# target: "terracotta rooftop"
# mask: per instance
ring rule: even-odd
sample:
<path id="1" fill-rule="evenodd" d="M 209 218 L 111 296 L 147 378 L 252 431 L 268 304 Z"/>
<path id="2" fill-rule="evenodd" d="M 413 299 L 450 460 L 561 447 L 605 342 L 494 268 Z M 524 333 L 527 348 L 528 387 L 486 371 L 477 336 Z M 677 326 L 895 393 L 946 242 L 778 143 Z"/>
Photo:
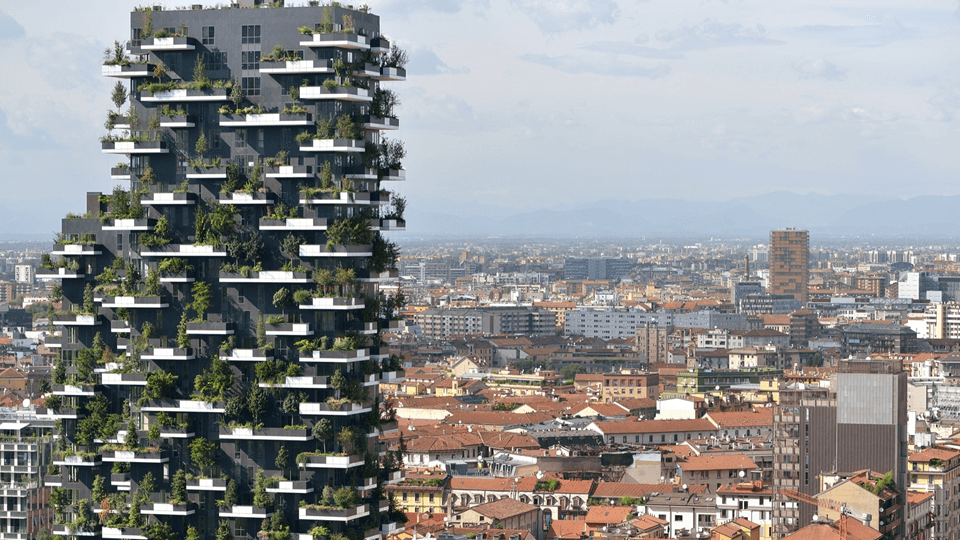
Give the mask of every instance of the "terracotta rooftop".
<path id="1" fill-rule="evenodd" d="M 689 456 L 685 460 L 677 462 L 678 467 L 686 471 L 697 471 L 734 470 L 751 471 L 757 469 L 756 463 L 746 456 L 737 454 L 731 455 L 714 455 L 704 454 L 699 456 Z"/>
<path id="2" fill-rule="evenodd" d="M 944 461 L 960 456 L 960 451 L 944 447 L 931 447 L 909 455 L 908 461 L 913 462 L 928 462 L 934 459 L 938 459 Z"/>
<path id="3" fill-rule="evenodd" d="M 471 507 L 470 510 L 492 519 L 503 520 L 533 511 L 539 511 L 539 507 L 509 498 L 503 498 L 495 501 Z"/>
<path id="4" fill-rule="evenodd" d="M 745 411 L 711 412 L 704 416 L 713 421 L 718 427 L 725 428 L 765 426 L 773 426 L 773 408 L 763 408 L 758 411 Z"/>
<path id="5" fill-rule="evenodd" d="M 599 422 L 594 423 L 605 435 L 620 434 L 670 433 L 679 432 L 716 432 L 716 427 L 708 420 L 702 418 L 698 419 L 667 420 L 621 421 Z"/>
<path id="6" fill-rule="evenodd" d="M 622 523 L 627 520 L 627 516 L 635 511 L 634 506 L 609 506 L 595 505 L 590 507 L 584 521 L 588 524 L 612 525 Z"/>

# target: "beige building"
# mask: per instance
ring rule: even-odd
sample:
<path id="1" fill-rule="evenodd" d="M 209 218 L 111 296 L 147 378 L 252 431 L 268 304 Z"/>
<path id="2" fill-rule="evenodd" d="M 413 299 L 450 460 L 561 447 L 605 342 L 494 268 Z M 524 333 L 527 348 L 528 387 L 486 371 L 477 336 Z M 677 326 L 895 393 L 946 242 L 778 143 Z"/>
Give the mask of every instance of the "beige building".
<path id="1" fill-rule="evenodd" d="M 509 498 L 502 498 L 495 501 L 475 506 L 457 514 L 452 518 L 456 526 L 470 525 L 486 526 L 492 529 L 519 529 L 528 530 L 536 536 L 540 538 L 540 511 L 539 507 Z"/>

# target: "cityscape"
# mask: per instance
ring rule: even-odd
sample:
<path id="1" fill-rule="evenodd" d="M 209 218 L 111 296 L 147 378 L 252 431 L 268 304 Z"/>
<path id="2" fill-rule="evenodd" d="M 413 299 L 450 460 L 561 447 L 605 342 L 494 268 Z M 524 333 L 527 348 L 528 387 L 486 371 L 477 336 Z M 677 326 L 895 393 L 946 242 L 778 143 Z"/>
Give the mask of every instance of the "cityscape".
<path id="1" fill-rule="evenodd" d="M 638 13 L 612 1 L 496 4 L 352 5 L 322 0 L 231 0 L 221 3 L 125 6 L 123 35 L 96 33 L 102 56 L 84 59 L 108 82 L 99 146 L 82 149 L 108 162 L 72 158 L 78 172 L 41 213 L 11 175 L 0 211 L 0 540 L 83 538 L 122 540 L 586 540 L 591 538 L 717 540 L 960 540 L 960 248 L 947 175 L 928 169 L 930 180 L 909 198 L 828 177 L 799 195 L 789 177 L 762 190 L 748 180 L 722 187 L 725 199 L 695 201 L 695 191 L 715 185 L 687 178 L 632 198 L 602 178 L 580 205 L 564 197 L 590 190 L 561 181 L 533 197 L 504 173 L 484 188 L 438 185 L 461 155 L 446 152 L 466 135 L 444 126 L 435 144 L 424 144 L 424 126 L 461 121 L 489 131 L 489 117 L 457 115 L 457 98 L 412 87 L 418 77 L 461 77 L 487 68 L 457 61 L 446 32 L 432 17 L 457 18 L 493 45 L 479 21 L 499 10 L 524 14 L 547 40 L 615 28 Z M 678 68 L 629 65 L 622 55 L 667 62 L 711 48 L 780 46 L 787 33 L 709 18 L 682 31 L 580 44 L 555 56 L 522 52 L 523 62 L 569 74 L 609 75 L 608 65 L 574 66 L 582 51 L 612 53 L 617 69 L 652 84 Z M 18 114 L 0 104 L 0 165 L 18 172 L 22 134 L 11 137 Z M 802 81 L 861 81 L 855 69 L 804 59 L 791 67 Z M 874 49 L 917 36 L 914 18 L 864 23 L 888 29 L 855 46 Z M 529 163 L 492 141 L 481 156 L 529 175 Z M 0 9 L 0 43 L 15 48 L 28 30 Z M 44 233 L 51 212 L 80 188 L 52 236 Z M 898 169 L 886 161 L 861 169 L 885 184 Z M 420 17 L 437 26 L 437 36 L 407 35 Z M 898 122 L 856 107 L 856 122 Z M 928 99 L 947 123 L 954 105 Z M 564 165 L 573 178 L 584 165 L 571 155 Z M 503 111 L 526 109 L 523 99 Z"/>

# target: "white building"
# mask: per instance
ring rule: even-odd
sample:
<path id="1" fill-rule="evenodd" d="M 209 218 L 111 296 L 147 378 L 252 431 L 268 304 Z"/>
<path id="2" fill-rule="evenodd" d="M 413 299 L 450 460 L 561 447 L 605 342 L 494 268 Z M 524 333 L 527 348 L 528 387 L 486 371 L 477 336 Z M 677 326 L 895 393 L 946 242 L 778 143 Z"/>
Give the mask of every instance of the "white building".
<path id="1" fill-rule="evenodd" d="M 17 264 L 15 267 L 15 281 L 19 283 L 24 283 L 33 284 L 35 280 L 35 274 L 33 266 L 28 264 Z"/>

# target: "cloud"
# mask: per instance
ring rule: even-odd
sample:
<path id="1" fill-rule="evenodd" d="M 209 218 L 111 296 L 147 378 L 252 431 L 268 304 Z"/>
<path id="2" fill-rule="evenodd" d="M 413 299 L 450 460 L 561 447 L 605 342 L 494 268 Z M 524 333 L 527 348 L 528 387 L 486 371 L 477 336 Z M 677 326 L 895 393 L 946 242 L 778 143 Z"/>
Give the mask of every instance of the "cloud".
<path id="1" fill-rule="evenodd" d="M 0 41 L 17 39 L 25 35 L 25 30 L 14 18 L 1 11 L 0 12 Z"/>
<path id="2" fill-rule="evenodd" d="M 860 104 L 819 103 L 800 107 L 795 114 L 795 119 L 801 124 L 824 123 L 852 123 L 875 124 L 895 121 L 899 118 L 897 114 L 882 110 L 877 107 Z"/>
<path id="3" fill-rule="evenodd" d="M 443 62 L 434 51 L 427 49 L 420 49 L 411 52 L 411 58 L 408 64 L 408 70 L 412 73 L 418 75 L 457 74 L 464 74 L 470 71 L 466 66 L 452 67 Z"/>
<path id="4" fill-rule="evenodd" d="M 669 49 L 658 48 L 642 45 L 638 42 L 614 41 L 602 41 L 588 44 L 582 47 L 583 49 L 597 52 L 628 55 L 647 58 L 662 59 L 674 59 L 683 58 L 683 54 Z"/>
<path id="5" fill-rule="evenodd" d="M 449 14 L 455 14 L 460 12 L 465 5 L 477 4 L 486 5 L 486 2 L 469 2 L 466 0 L 419 0 L 413 1 L 409 0 L 397 1 L 386 0 L 388 1 L 380 2 L 375 6 L 377 14 L 390 15 L 408 15 L 414 12 L 423 11 L 432 11 Z"/>
<path id="6" fill-rule="evenodd" d="M 483 129 L 483 123 L 477 119 L 472 106 L 461 97 L 444 93 L 431 93 L 421 87 L 414 87 L 406 90 L 403 95 L 404 102 L 400 114 L 402 129 L 425 129 L 437 131 L 462 131 L 473 132 Z"/>
<path id="7" fill-rule="evenodd" d="M 931 117 L 936 121 L 952 122 L 958 110 L 960 110 L 960 93 L 951 88 L 942 90 L 927 100 L 928 105 L 933 109 Z"/>
<path id="8" fill-rule="evenodd" d="M 551 34 L 574 30 L 580 30 L 593 28 L 602 24 L 612 24 L 619 19 L 621 12 L 616 2 L 612 0 L 511 0 L 511 2 L 532 19 L 542 31 Z"/>
<path id="9" fill-rule="evenodd" d="M 649 67 L 635 65 L 624 61 L 607 58 L 601 59 L 597 58 L 585 59 L 575 55 L 553 56 L 542 54 L 526 54 L 518 57 L 525 61 L 549 67 L 568 74 L 594 74 L 610 76 L 640 77 L 644 78 L 655 79 L 665 76 L 670 73 L 670 66 L 663 64 Z"/>
<path id="10" fill-rule="evenodd" d="M 845 72 L 829 61 L 824 59 L 818 59 L 810 61 L 805 60 L 794 63 L 793 67 L 800 75 L 803 79 L 813 79 L 817 78 L 834 81 L 842 80 L 847 76 Z"/>
<path id="11" fill-rule="evenodd" d="M 708 18 L 698 24 L 682 26 L 672 30 L 664 30 L 657 33 L 655 38 L 674 50 L 697 50 L 731 46 L 778 44 L 782 42 L 766 37 L 766 29 L 760 23 L 752 27 L 745 26 L 739 23 L 722 23 L 713 18 Z"/>
<path id="12" fill-rule="evenodd" d="M 903 25 L 899 20 L 888 16 L 877 22 L 860 25 L 809 25 L 796 28 L 796 32 L 836 44 L 863 47 L 881 47 L 897 41 L 913 38 L 918 32 Z"/>

